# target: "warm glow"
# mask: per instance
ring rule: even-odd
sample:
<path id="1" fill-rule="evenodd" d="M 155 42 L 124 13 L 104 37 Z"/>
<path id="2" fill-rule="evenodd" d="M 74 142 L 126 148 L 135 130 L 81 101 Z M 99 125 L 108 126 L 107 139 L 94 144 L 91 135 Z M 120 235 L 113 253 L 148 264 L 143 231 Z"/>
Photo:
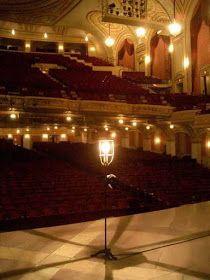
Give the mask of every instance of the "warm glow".
<path id="1" fill-rule="evenodd" d="M 150 128 L 150 125 L 147 125 L 146 128 L 148 130 L 150 130 L 151 126 Z"/>
<path id="2" fill-rule="evenodd" d="M 17 115 L 13 113 L 11 113 L 10 116 L 10 118 L 14 120 L 15 119 L 17 118 Z"/>
<path id="3" fill-rule="evenodd" d="M 85 37 L 85 41 L 88 42 L 88 39 L 89 41 L 87 34 Z"/>
<path id="4" fill-rule="evenodd" d="M 124 120 L 122 119 L 120 119 L 118 120 L 119 124 L 123 124 L 124 122 Z"/>
<path id="5" fill-rule="evenodd" d="M 169 53 L 173 53 L 174 51 L 174 45 L 171 43 L 168 48 Z"/>
<path id="6" fill-rule="evenodd" d="M 110 143 L 107 141 L 106 143 L 105 141 L 101 143 L 101 147 L 100 148 L 102 153 L 107 154 L 109 153 L 110 149 Z"/>
<path id="7" fill-rule="evenodd" d="M 48 37 L 48 35 L 45 31 L 44 36 L 44 38 L 47 39 Z"/>
<path id="8" fill-rule="evenodd" d="M 210 146 L 210 141 L 207 141 L 207 147 L 209 150 Z"/>
<path id="9" fill-rule="evenodd" d="M 174 129 L 174 125 L 172 124 L 170 124 L 170 129 Z"/>
<path id="10" fill-rule="evenodd" d="M 48 134 L 42 134 L 42 139 L 48 139 Z"/>
<path id="11" fill-rule="evenodd" d="M 71 121 L 72 118 L 69 116 L 67 116 L 66 119 L 66 121 L 69 121 L 67 122 Z"/>
<path id="12" fill-rule="evenodd" d="M 16 132 L 18 134 L 20 134 L 20 129 L 17 129 Z"/>
<path id="13" fill-rule="evenodd" d="M 11 34 L 14 36 L 16 33 L 15 29 L 12 29 Z"/>
<path id="14" fill-rule="evenodd" d="M 113 38 L 109 36 L 110 37 L 107 37 L 105 41 L 105 45 L 108 47 L 112 47 L 113 46 L 115 42 Z"/>
<path id="15" fill-rule="evenodd" d="M 25 134 L 24 137 L 26 139 L 30 139 L 30 135 L 29 134 Z"/>
<path id="16" fill-rule="evenodd" d="M 71 133 L 75 133 L 75 130 L 73 129 L 72 128 Z"/>
<path id="17" fill-rule="evenodd" d="M 47 127 L 47 131 L 50 131 L 50 127 Z"/>
<path id="18" fill-rule="evenodd" d="M 160 137 L 155 137 L 154 142 L 156 144 L 160 144 L 161 140 Z"/>
<path id="19" fill-rule="evenodd" d="M 145 55 L 145 64 L 149 64 L 151 62 L 151 58 L 150 55 Z"/>
<path id="20" fill-rule="evenodd" d="M 84 132 L 87 132 L 87 128 L 84 128 Z"/>
<path id="21" fill-rule="evenodd" d="M 55 124 L 54 129 L 57 130 L 58 128 L 57 124 L 56 126 Z"/>
<path id="22" fill-rule="evenodd" d="M 116 132 L 112 132 L 111 134 L 111 138 L 116 138 Z"/>
<path id="23" fill-rule="evenodd" d="M 75 126 L 72 126 L 72 130 L 75 130 Z"/>
<path id="24" fill-rule="evenodd" d="M 158 35 L 162 33 L 162 30 L 158 30 L 157 33 Z"/>
<path id="25" fill-rule="evenodd" d="M 136 29 L 136 33 L 137 37 L 144 37 L 146 33 L 146 29 L 142 27 L 140 27 Z"/>
<path id="26" fill-rule="evenodd" d="M 30 49 L 31 46 L 30 43 L 25 43 L 25 47 L 26 49 Z"/>
<path id="27" fill-rule="evenodd" d="M 189 66 L 190 62 L 188 57 L 184 57 L 184 59 L 183 63 L 184 69 L 187 69 Z"/>
<path id="28" fill-rule="evenodd" d="M 65 134 L 61 134 L 61 139 L 66 139 L 67 135 Z"/>
<path id="29" fill-rule="evenodd" d="M 125 127 L 125 130 L 128 131 L 130 129 L 127 127 Z"/>
<path id="30" fill-rule="evenodd" d="M 107 127 L 105 127 L 105 131 L 109 131 L 109 128 Z"/>
<path id="31" fill-rule="evenodd" d="M 29 132 L 31 130 L 28 128 L 26 128 L 26 131 Z"/>
<path id="32" fill-rule="evenodd" d="M 59 51 L 63 51 L 64 49 L 64 48 L 63 44 L 59 44 L 58 49 Z"/>
<path id="33" fill-rule="evenodd" d="M 102 165 L 106 165 L 106 166 L 110 164 L 113 160 L 114 156 L 114 141 L 112 140 L 99 140 L 99 154 L 100 160 Z"/>
<path id="34" fill-rule="evenodd" d="M 168 29 L 170 33 L 172 36 L 176 36 L 181 33 L 182 27 L 179 23 L 174 20 L 170 25 L 169 23 Z"/>
<path id="35" fill-rule="evenodd" d="M 12 139 L 13 137 L 13 135 L 12 134 L 8 134 L 8 139 Z"/>
<path id="36" fill-rule="evenodd" d="M 93 46 L 88 49 L 92 52 L 95 52 L 96 50 L 97 49 Z"/>
<path id="37" fill-rule="evenodd" d="M 133 121 L 132 124 L 133 126 L 137 126 L 137 122 L 135 121 Z"/>

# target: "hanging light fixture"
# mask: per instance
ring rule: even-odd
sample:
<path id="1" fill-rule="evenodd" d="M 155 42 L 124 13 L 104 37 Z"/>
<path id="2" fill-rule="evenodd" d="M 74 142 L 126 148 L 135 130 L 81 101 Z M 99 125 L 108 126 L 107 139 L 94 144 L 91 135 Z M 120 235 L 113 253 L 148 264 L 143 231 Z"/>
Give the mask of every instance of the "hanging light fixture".
<path id="1" fill-rule="evenodd" d="M 140 27 L 136 29 L 136 33 L 137 37 L 141 37 L 140 38 L 144 37 L 146 33 L 146 29 L 144 27 Z"/>
<path id="2" fill-rule="evenodd" d="M 110 23 L 109 26 L 109 35 L 106 39 L 105 41 L 105 45 L 108 47 L 112 47 L 114 45 L 115 41 L 110 35 Z"/>
<path id="3" fill-rule="evenodd" d="M 169 24 L 168 29 L 171 35 L 174 36 L 178 36 L 176 35 L 180 34 L 181 30 L 182 30 L 182 26 L 176 21 L 175 16 L 175 8 L 176 0 L 174 0 L 174 17 L 173 22 Z"/>

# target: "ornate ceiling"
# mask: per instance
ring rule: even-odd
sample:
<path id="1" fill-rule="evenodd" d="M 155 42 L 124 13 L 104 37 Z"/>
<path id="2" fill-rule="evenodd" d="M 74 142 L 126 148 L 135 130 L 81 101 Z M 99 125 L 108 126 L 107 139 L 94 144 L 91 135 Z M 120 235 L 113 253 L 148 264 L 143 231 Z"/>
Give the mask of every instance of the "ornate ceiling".
<path id="1" fill-rule="evenodd" d="M 59 20 L 72 10 L 75 6 L 81 2 L 81 0 L 0 0 L 0 20 L 4 20 L 13 22 L 31 24 L 48 25 L 52 25 L 56 24 Z"/>

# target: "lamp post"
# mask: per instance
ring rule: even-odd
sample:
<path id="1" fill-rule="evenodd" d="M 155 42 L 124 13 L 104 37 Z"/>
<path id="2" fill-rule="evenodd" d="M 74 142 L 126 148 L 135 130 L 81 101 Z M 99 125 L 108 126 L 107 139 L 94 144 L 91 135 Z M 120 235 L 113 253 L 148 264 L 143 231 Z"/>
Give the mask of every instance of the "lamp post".
<path id="1" fill-rule="evenodd" d="M 105 171 L 105 175 L 104 194 L 104 213 L 105 211 L 104 218 L 104 249 L 100 250 L 94 254 L 93 253 L 92 257 L 96 257 L 99 255 L 103 255 L 105 259 L 114 260 L 118 259 L 111 253 L 111 249 L 108 249 L 107 246 L 107 213 L 106 215 L 107 207 L 107 189 L 106 176 L 107 176 L 106 172 L 106 168 L 110 165 L 114 158 L 114 140 L 99 140 L 99 155 L 101 164 L 104 166 Z"/>

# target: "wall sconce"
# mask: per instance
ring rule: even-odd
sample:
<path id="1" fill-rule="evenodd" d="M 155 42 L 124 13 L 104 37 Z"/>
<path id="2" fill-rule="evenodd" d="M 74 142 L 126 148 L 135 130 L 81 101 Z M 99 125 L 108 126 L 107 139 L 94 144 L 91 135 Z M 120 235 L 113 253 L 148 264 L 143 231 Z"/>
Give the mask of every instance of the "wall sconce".
<path id="1" fill-rule="evenodd" d="M 145 55 L 145 64 L 147 65 L 151 62 L 151 58 L 150 55 Z"/>
<path id="2" fill-rule="evenodd" d="M 187 69 L 189 66 L 190 62 L 188 57 L 184 57 L 184 59 L 183 63 L 184 69 Z"/>
<path id="3" fill-rule="evenodd" d="M 171 43 L 170 42 L 168 49 L 169 53 L 173 53 L 174 51 L 174 45 Z"/>
<path id="4" fill-rule="evenodd" d="M 155 137 L 154 142 L 157 146 L 159 143 L 160 145 L 161 141 L 160 137 Z"/>

